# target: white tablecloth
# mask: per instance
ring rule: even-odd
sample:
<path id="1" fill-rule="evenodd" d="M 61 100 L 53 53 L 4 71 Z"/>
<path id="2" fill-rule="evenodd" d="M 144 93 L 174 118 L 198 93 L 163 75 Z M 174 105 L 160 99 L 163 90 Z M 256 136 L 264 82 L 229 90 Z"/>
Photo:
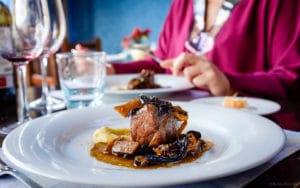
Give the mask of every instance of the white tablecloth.
<path id="1" fill-rule="evenodd" d="M 231 176 L 218 179 L 210 181 L 188 184 L 172 186 L 169 187 L 175 188 L 179 188 L 184 187 L 184 188 L 205 187 L 222 187 L 226 188 L 241 187 L 247 184 L 263 173 L 265 171 L 278 162 L 300 149 L 300 132 L 296 132 L 284 130 L 287 138 L 286 143 L 282 151 L 277 154 L 272 160 L 262 165 L 255 168 L 236 175 Z M 73 187 L 71 188 L 89 187 L 87 188 L 94 187 L 108 187 L 106 186 L 95 186 L 75 184 L 53 180 L 35 175 L 27 174 L 31 177 L 37 182 L 44 187 L 53 188 L 66 188 Z M 14 178 L 10 176 L 0 177 L 0 188 L 21 188 L 26 187 Z M 0 149 L 0 153 L 1 157 L 4 157 L 2 153 L 2 149 Z"/>

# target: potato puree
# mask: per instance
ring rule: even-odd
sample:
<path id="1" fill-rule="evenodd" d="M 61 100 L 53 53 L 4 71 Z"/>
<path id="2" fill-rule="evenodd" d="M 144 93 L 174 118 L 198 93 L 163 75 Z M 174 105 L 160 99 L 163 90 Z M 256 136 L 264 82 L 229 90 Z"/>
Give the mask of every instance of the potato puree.
<path id="1" fill-rule="evenodd" d="M 131 140 L 131 135 L 130 128 L 116 128 L 118 129 L 111 128 L 107 126 L 103 126 L 96 130 L 93 134 L 93 142 L 96 143 L 100 142 L 102 143 L 106 143 L 110 142 L 115 139 L 119 137 L 124 138 L 128 140 Z"/>

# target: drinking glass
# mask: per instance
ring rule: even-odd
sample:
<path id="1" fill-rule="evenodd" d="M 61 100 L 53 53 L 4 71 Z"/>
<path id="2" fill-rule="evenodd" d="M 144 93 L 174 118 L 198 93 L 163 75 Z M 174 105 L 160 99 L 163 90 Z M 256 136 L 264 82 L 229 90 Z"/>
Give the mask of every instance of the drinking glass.
<path id="1" fill-rule="evenodd" d="M 18 117 L 18 122 L 7 127 L 2 128 L 0 131 L 1 133 L 5 134 L 9 132 L 13 129 L 29 120 L 30 118 L 29 114 L 27 98 L 26 73 L 26 65 L 32 60 L 40 55 L 42 51 L 46 41 L 49 31 L 49 17 L 48 6 L 46 0 L 11 0 L 9 9 L 10 9 L 12 19 L 11 22 L 11 35 L 9 35 L 7 41 L 10 41 L 12 48 L 8 49 L 3 49 L 0 53 L 2 57 L 12 62 L 16 69 L 17 84 L 18 88 L 17 93 Z"/>
<path id="2" fill-rule="evenodd" d="M 103 100 L 101 100 L 104 95 L 105 84 L 106 70 L 106 52 L 79 52 L 73 53 L 60 53 L 56 55 L 57 59 L 58 70 L 60 85 L 62 89 L 64 96 L 65 101 L 68 109 L 75 108 L 80 108 L 88 106 L 96 106 L 101 104 Z"/>
<path id="3" fill-rule="evenodd" d="M 40 57 L 42 80 L 42 94 L 40 98 L 34 101 L 29 104 L 30 109 L 40 110 L 42 114 L 48 114 L 54 111 L 60 110 L 65 108 L 65 103 L 62 101 L 54 98 L 48 95 L 48 88 L 46 79 L 47 77 L 47 68 L 49 56 L 55 53 L 60 47 L 66 34 L 66 24 L 64 12 L 63 7 L 61 0 L 47 0 L 49 9 L 50 19 L 50 32 L 45 46 L 41 56 Z"/>

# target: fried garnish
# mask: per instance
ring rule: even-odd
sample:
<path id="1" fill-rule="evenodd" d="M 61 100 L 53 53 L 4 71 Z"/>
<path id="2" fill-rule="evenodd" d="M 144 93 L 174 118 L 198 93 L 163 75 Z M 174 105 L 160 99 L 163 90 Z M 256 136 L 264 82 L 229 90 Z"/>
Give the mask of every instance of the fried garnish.
<path id="1" fill-rule="evenodd" d="M 130 113 L 133 109 L 140 108 L 142 107 L 142 103 L 139 98 L 134 98 L 136 99 L 133 99 L 124 104 L 119 105 L 114 107 L 114 111 L 115 110 L 119 113 L 124 117 L 128 117 L 130 114 Z"/>
<path id="2" fill-rule="evenodd" d="M 179 106 L 173 106 L 173 108 L 172 113 L 177 120 L 182 121 L 183 121 L 183 122 L 177 132 L 177 136 L 180 135 L 185 128 L 187 124 L 188 117 L 188 113 Z"/>

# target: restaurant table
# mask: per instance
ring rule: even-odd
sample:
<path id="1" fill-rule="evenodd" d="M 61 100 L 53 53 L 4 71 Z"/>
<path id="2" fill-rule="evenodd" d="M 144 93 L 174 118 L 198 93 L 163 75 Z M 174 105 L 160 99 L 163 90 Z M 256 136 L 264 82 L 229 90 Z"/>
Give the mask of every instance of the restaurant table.
<path id="1" fill-rule="evenodd" d="M 248 187 L 300 187 L 300 132 L 284 130 L 287 140 L 285 145 L 281 152 L 272 159 L 264 164 L 241 173 L 213 180 L 173 186 L 165 186 L 168 187 L 177 187 L 175 188 L 187 187 Z M 167 99 L 173 101 L 189 101 L 195 99 L 209 96 L 208 93 L 194 89 L 173 93 L 165 97 Z M 50 179 L 27 173 L 30 176 L 44 187 L 91 187 L 97 187 L 95 186 L 91 186 L 68 183 Z M 16 113 L 16 106 L 0 107 L 0 127 L 5 126 L 16 121 L 17 120 Z M 293 117 L 297 117 L 294 119 L 289 119 L 294 123 L 300 123 L 300 113 L 299 104 L 279 102 L 284 107 L 279 113 L 293 112 Z M 25 187 L 24 185 L 14 178 L 10 176 L 2 176 L 0 179 L 0 188 L 9 188 L 14 187 L 18 188 Z M 31 101 L 40 96 L 40 88 L 33 87 L 28 89 L 29 101 Z M 115 102 L 121 102 L 129 99 L 122 99 L 108 96 L 104 96 L 104 102 L 110 103 Z M 41 114 L 35 111 L 31 111 L 31 116 L 34 118 L 39 117 Z M 0 145 L 1 147 L 5 135 L 0 135 Z M 265 116 L 272 120 L 277 119 L 270 116 Z M 0 148 L 0 155 L 3 159 L 2 149 Z M 269 137 L 273 135 L 265 135 Z"/>

